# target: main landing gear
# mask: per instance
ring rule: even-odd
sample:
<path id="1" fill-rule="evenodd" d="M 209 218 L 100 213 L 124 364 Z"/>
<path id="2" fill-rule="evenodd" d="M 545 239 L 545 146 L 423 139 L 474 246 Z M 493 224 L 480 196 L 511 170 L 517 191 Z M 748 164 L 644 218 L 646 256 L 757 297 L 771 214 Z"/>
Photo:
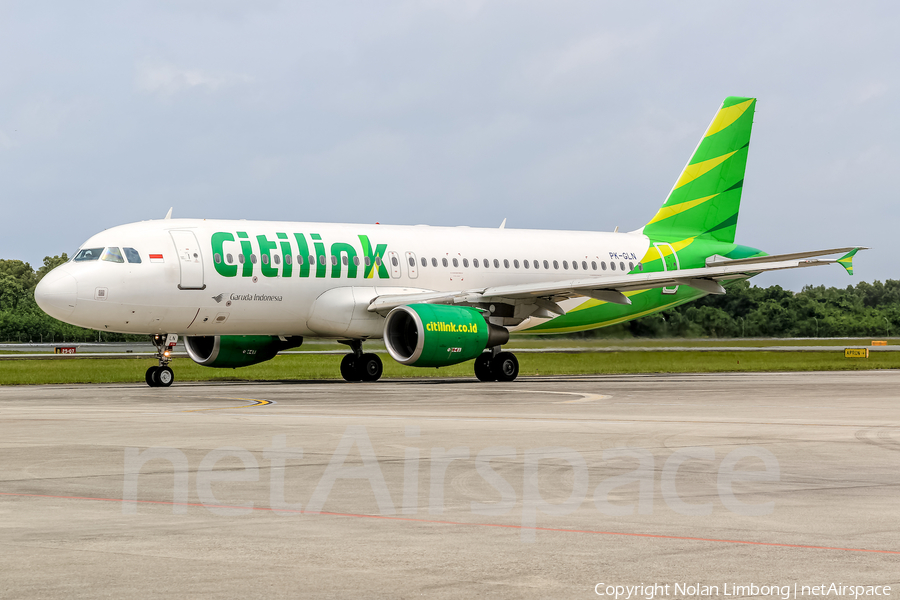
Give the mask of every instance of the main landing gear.
<path id="1" fill-rule="evenodd" d="M 499 351 L 499 346 L 483 353 L 475 360 L 474 369 L 476 377 L 481 381 L 492 381 L 511 382 L 517 378 L 519 371 L 519 365 L 516 357 L 512 352 Z"/>
<path id="2" fill-rule="evenodd" d="M 168 365 L 171 360 L 171 354 L 177 342 L 178 335 L 174 334 L 163 335 L 158 334 L 150 336 L 152 343 L 156 346 L 159 365 L 150 367 L 147 371 L 145 377 L 147 384 L 151 387 L 170 387 L 174 380 L 174 374 L 172 370 Z"/>
<path id="3" fill-rule="evenodd" d="M 383 370 L 383 365 L 381 359 L 375 354 L 362 352 L 362 340 L 340 340 L 340 342 L 349 345 L 353 353 L 344 356 L 341 362 L 340 371 L 342 376 L 346 381 L 353 382 L 360 381 L 373 382 L 378 380 L 382 376 Z"/>

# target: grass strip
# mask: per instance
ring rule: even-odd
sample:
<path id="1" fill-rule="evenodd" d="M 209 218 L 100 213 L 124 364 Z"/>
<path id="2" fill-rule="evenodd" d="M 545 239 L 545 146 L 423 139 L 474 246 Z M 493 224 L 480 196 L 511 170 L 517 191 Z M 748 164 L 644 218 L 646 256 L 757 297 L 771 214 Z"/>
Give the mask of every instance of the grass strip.
<path id="1" fill-rule="evenodd" d="M 644 352 L 560 354 L 519 354 L 520 375 L 579 375 L 602 374 L 814 371 L 900 369 L 900 353 L 872 353 L 869 358 L 853 359 L 844 358 L 841 350 L 836 349 L 834 353 L 774 352 Z M 0 364 L 0 385 L 142 382 L 147 368 L 156 363 L 150 359 L 112 359 L 41 361 L 7 361 Z M 339 380 L 340 355 L 285 355 L 261 364 L 237 369 L 214 369 L 200 366 L 187 359 L 175 359 L 171 364 L 177 381 Z M 474 377 L 472 361 L 438 369 L 406 367 L 384 357 L 384 378 L 436 377 Z"/>

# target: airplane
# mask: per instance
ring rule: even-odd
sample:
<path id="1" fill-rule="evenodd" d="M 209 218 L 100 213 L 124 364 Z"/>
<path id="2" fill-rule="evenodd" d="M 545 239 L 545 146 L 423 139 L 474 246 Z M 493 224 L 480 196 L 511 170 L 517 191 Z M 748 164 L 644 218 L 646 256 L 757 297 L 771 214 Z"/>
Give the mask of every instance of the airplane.
<path id="1" fill-rule="evenodd" d="M 300 346 L 305 338 L 329 338 L 350 346 L 339 367 L 346 381 L 377 381 L 384 367 L 378 355 L 362 351 L 364 341 L 382 338 L 392 360 L 414 367 L 441 367 L 474 360 L 474 375 L 481 381 L 514 381 L 520 371 L 515 354 L 501 349 L 512 333 L 545 334 L 574 332 L 612 325 L 661 311 L 710 294 L 724 294 L 729 284 L 763 272 L 838 263 L 852 275 L 852 259 L 861 246 L 775 255 L 734 243 L 756 98 L 730 97 L 724 100 L 662 206 L 643 228 L 630 232 L 524 230 L 481 228 L 190 219 L 165 218 L 113 227 L 89 238 L 68 262 L 45 275 L 35 290 L 35 301 L 49 316 L 79 326 L 113 332 L 151 335 L 159 364 L 148 369 L 145 380 L 152 388 L 172 385 L 171 352 L 180 335 L 192 361 L 212 368 L 238 368 L 272 359 L 281 351 Z"/>

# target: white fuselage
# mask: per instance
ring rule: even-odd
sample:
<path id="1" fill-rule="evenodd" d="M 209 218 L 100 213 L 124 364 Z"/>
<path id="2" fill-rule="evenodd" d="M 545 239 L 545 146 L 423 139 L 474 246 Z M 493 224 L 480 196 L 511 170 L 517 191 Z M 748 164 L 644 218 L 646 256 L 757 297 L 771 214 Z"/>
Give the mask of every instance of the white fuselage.
<path id="1" fill-rule="evenodd" d="M 474 290 L 493 286 L 563 280 L 588 276 L 615 276 L 631 270 L 643 258 L 650 244 L 642 234 L 561 231 L 338 224 L 288 222 L 169 219 L 124 225 L 101 232 L 85 242 L 80 249 L 128 248 L 137 251 L 141 261 L 73 260 L 47 274 L 35 292 L 39 305 L 53 317 L 79 326 L 125 333 L 176 333 L 182 335 L 262 335 L 381 338 L 384 317 L 367 309 L 370 301 L 378 295 L 412 292 Z M 584 298 L 564 301 L 567 309 L 584 302 Z M 534 317 L 520 326 L 535 325 Z"/>

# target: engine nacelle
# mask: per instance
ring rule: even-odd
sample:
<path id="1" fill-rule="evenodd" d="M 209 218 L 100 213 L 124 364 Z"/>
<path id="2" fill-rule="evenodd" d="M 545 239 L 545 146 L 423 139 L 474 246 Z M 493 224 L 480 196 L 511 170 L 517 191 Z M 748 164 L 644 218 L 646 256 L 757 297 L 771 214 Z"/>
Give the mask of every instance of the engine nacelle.
<path id="1" fill-rule="evenodd" d="M 452 365 L 476 358 L 488 347 L 502 345 L 508 341 L 509 333 L 507 329 L 488 323 L 479 311 L 472 308 L 429 304 L 415 304 L 393 308 L 385 320 L 384 339 L 387 350 L 393 359 L 406 366 L 435 367 Z"/>
<path id="2" fill-rule="evenodd" d="M 190 358 L 195 362 L 203 366 L 218 368 L 236 368 L 260 363 L 274 358 L 279 351 L 300 346 L 302 342 L 302 337 L 294 337 L 283 340 L 276 336 L 234 335 L 230 336 L 190 336 L 184 338 L 185 347 Z"/>

